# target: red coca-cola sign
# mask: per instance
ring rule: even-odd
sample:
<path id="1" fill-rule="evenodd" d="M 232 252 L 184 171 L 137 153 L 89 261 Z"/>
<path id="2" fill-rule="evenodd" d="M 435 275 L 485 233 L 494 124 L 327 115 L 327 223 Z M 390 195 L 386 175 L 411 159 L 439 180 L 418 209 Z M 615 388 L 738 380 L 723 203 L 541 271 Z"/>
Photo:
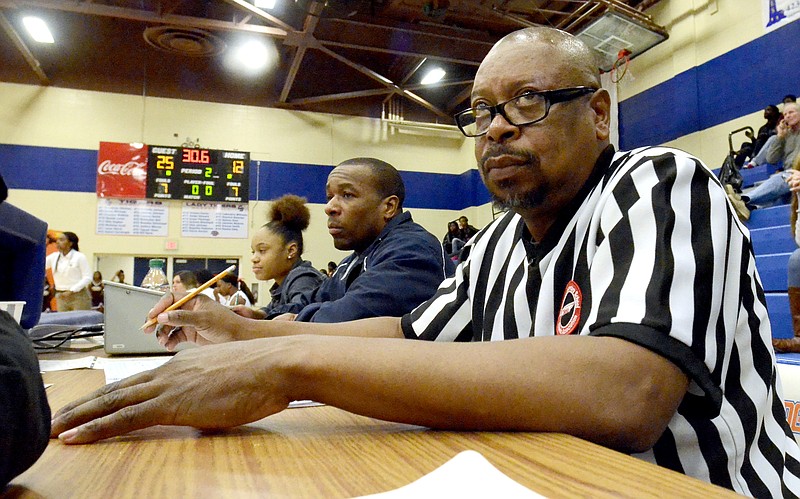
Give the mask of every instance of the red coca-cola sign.
<path id="1" fill-rule="evenodd" d="M 97 178 L 97 197 L 144 199 L 146 192 L 147 167 L 148 149 L 145 144 L 100 142 L 98 155 Z"/>

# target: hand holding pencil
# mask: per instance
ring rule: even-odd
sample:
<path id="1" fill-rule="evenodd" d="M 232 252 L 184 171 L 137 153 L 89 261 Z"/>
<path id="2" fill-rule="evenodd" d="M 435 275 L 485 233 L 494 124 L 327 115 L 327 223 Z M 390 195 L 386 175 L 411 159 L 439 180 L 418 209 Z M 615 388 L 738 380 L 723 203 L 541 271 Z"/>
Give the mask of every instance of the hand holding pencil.
<path id="1" fill-rule="evenodd" d="M 196 288 L 182 298 L 170 305 L 167 309 L 161 312 L 167 312 L 175 310 L 179 308 L 193 298 L 197 296 L 204 290 L 213 285 L 220 280 L 226 275 L 234 271 L 237 265 L 232 265 L 220 273 L 219 273 L 211 279 Z M 157 318 L 153 317 L 144 323 L 139 329 L 142 330 L 157 324 Z"/>

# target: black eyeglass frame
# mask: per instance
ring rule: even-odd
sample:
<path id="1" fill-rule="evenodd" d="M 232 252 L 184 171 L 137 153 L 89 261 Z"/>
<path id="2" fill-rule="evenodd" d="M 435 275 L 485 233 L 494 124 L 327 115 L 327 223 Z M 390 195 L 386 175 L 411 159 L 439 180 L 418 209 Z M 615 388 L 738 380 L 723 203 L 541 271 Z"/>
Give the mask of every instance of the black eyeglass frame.
<path id="1" fill-rule="evenodd" d="M 531 92 L 525 92 L 518 96 L 495 105 L 482 107 L 481 110 L 488 110 L 490 114 L 489 124 L 493 121 L 497 114 L 500 114 L 507 122 L 513 126 L 521 127 L 539 122 L 545 119 L 549 114 L 550 107 L 557 103 L 570 101 L 587 94 L 596 92 L 599 88 L 593 87 L 579 86 L 550 90 Z M 514 123 L 507 115 L 504 108 L 507 104 L 516 101 L 521 98 L 530 96 L 532 95 L 541 95 L 545 101 L 545 111 L 543 116 L 534 120 L 522 123 Z M 462 134 L 468 137 L 479 137 L 485 135 L 488 131 L 488 129 L 480 133 L 474 134 L 470 134 L 466 132 L 465 127 L 475 122 L 462 124 L 460 120 L 462 116 L 474 116 L 475 112 L 475 108 L 469 108 L 454 115 L 454 119 Z"/>

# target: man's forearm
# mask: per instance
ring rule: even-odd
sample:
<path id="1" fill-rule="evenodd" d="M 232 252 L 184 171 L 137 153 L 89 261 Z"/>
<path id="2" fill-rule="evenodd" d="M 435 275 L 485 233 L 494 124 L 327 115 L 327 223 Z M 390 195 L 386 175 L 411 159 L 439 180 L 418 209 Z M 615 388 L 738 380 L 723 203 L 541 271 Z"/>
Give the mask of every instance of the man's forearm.
<path id="1" fill-rule="evenodd" d="M 242 340 L 300 335 L 344 336 L 351 337 L 376 338 L 403 338 L 399 318 L 380 317 L 340 323 L 315 323 L 291 321 L 250 320 L 245 327 L 240 329 L 237 339 Z"/>
<path id="2" fill-rule="evenodd" d="M 641 451 L 649 448 L 662 433 L 686 390 L 687 379 L 674 364 L 650 351 L 619 339 L 586 337 L 540 338 L 488 343 L 444 344 L 407 340 L 306 337 L 297 339 L 296 348 L 287 348 L 285 380 L 289 380 L 288 395 L 293 399 L 311 399 L 370 417 L 443 429 L 496 431 L 505 430 L 567 432 L 623 451 Z M 618 358 L 627 358 L 630 362 L 620 363 Z"/>

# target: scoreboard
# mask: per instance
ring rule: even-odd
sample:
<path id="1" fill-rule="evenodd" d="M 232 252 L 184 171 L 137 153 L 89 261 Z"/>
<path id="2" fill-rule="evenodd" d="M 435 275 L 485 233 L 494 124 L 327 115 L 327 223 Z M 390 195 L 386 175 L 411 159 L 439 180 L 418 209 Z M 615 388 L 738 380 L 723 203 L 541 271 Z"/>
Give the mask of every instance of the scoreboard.
<path id="1" fill-rule="evenodd" d="M 209 201 L 218 202 L 249 202 L 249 152 L 163 146 L 148 146 L 147 177 L 146 197 L 152 199 Z"/>

